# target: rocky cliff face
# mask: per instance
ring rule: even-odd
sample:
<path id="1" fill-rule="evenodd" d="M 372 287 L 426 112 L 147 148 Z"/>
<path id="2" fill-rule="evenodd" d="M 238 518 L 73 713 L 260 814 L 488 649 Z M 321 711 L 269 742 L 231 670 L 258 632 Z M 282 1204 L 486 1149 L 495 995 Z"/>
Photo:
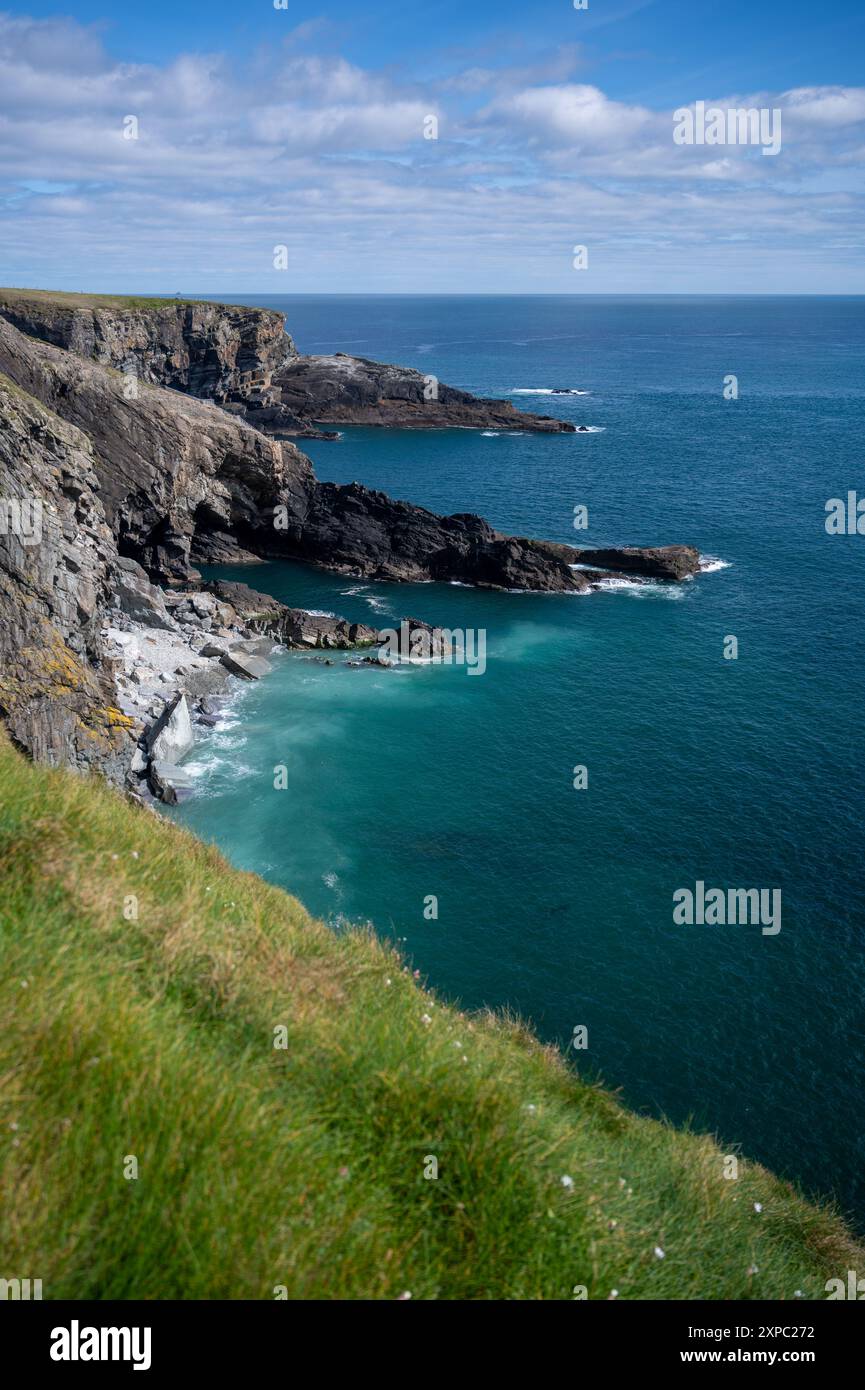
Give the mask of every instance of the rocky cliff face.
<path id="1" fill-rule="evenodd" d="M 274 441 L 214 406 L 174 391 L 133 382 L 134 390 L 123 374 L 19 333 L 10 323 L 0 318 L 0 367 L 22 388 L 84 432 L 93 443 L 103 505 L 121 553 L 139 561 L 157 582 L 181 582 L 191 575 L 190 551 L 197 532 L 224 532 L 239 541 L 254 545 L 257 537 L 273 529 L 274 507 L 284 505 L 293 517 L 304 515 L 307 491 L 315 485 L 310 462 L 292 445 Z M 272 548 L 266 535 L 261 548 Z"/>
<path id="2" fill-rule="evenodd" d="M 143 382 L 165 386 L 222 403 L 255 399 L 271 385 L 273 374 L 298 355 L 292 341 L 285 332 L 283 315 L 272 311 L 204 302 L 115 300 L 110 297 L 49 294 L 37 292 L 0 290 L 0 315 L 26 334 L 106 366 L 136 374 Z"/>
<path id="3" fill-rule="evenodd" d="M 116 550 L 99 498 L 96 459 L 89 439 L 0 376 L 0 659 L 0 712 L 16 742 L 39 761 L 103 770 L 120 777 L 134 749 L 134 721 L 115 707 L 114 666 L 100 633 L 102 616 L 113 587 Z"/>
<path id="4" fill-rule="evenodd" d="M 8 321 L 0 319 L 0 367 L 21 387 L 88 435 L 93 444 L 105 512 L 121 554 L 137 560 L 158 583 L 182 583 L 195 575 L 194 562 L 247 558 L 241 550 L 260 556 L 300 558 L 344 572 L 389 579 L 456 580 L 496 587 L 568 591 L 584 587 L 585 581 L 561 559 L 534 541 L 502 537 L 479 518 L 465 514 L 445 518 L 354 484 L 346 486 L 318 483 L 308 459 L 291 443 L 272 440 L 213 405 L 167 390 L 138 383 L 132 395 L 123 374 L 19 333 Z"/>
<path id="5" fill-rule="evenodd" d="M 221 585 L 203 593 L 195 562 L 295 557 L 344 573 L 389 580 L 454 580 L 487 587 L 568 592 L 596 587 L 611 571 L 676 581 L 697 572 L 700 556 L 687 546 L 593 550 L 503 535 L 472 514 L 443 517 L 362 486 L 318 483 L 309 460 L 293 444 L 265 436 L 225 408 L 146 380 L 169 370 L 158 335 L 139 338 L 140 326 L 74 312 L 64 328 L 53 310 L 37 323 L 38 297 L 25 322 L 39 334 L 23 334 L 0 312 L 0 477 L 0 713 L 17 742 L 39 760 L 96 769 L 142 796 L 146 784 L 168 801 L 184 793 L 184 776 L 162 750 L 189 739 L 192 722 L 215 721 L 206 701 L 219 695 L 228 680 L 266 674 L 268 643 L 327 649 L 372 644 L 379 638 L 373 629 L 291 609 L 239 585 Z M 207 342 L 223 344 L 208 390 L 246 359 L 243 344 L 227 345 L 232 327 L 207 319 Z M 180 361 L 191 337 L 173 365 L 189 386 L 205 384 L 205 361 Z M 140 360 L 141 370 L 131 373 L 94 359 L 103 353 L 124 367 Z M 161 720 L 168 723 L 166 737 L 147 739 Z M 350 664 L 376 663 L 377 655 Z"/>
<path id="6" fill-rule="evenodd" d="M 202 302 L 127 300 L 118 298 L 0 289 L 0 314 L 25 334 L 121 371 L 137 374 L 141 380 L 212 400 L 277 438 L 330 437 L 317 425 L 353 423 L 411 428 L 457 427 L 568 433 L 575 427 L 549 417 L 519 412 L 508 401 L 486 400 L 429 379 L 420 372 L 339 353 L 331 356 L 301 356 L 285 331 L 284 316 L 274 311 Z"/>

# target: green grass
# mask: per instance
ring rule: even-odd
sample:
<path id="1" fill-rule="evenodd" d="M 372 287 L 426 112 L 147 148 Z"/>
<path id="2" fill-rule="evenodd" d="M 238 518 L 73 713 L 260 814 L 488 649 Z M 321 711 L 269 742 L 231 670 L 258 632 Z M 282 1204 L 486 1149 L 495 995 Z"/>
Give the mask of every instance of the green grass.
<path id="1" fill-rule="evenodd" d="M 723 1152 L 711 1139 L 638 1117 L 577 1074 L 515 1022 L 488 1015 L 469 1017 L 427 993 L 395 954 L 363 930 L 334 934 L 286 894 L 230 867 L 216 851 L 94 781 L 31 766 L 0 736 L 0 1122 L 1 1276 L 42 1278 L 45 1298 L 273 1298 L 276 1285 L 297 1298 L 570 1299 L 579 1284 L 594 1298 L 763 1298 L 824 1297 L 824 1280 L 863 1265 L 863 1253 L 834 1214 L 807 1203 L 762 1168 L 742 1161 L 736 1181 L 723 1177 Z M 123 1176 L 127 1156 L 138 1159 L 138 1179 Z M 438 1159 L 438 1179 L 423 1177 L 429 1155 Z M 273 1048 L 274 1028 L 286 1028 L 287 1048 Z"/>
<path id="2" fill-rule="evenodd" d="M 92 294 L 33 289 L 0 287 L 0 302 L 13 303 L 17 300 L 57 304 L 63 307 L 76 308 L 116 308 L 152 310 L 181 305 L 189 305 L 212 302 L 193 299 L 169 297 L 152 297 Z"/>

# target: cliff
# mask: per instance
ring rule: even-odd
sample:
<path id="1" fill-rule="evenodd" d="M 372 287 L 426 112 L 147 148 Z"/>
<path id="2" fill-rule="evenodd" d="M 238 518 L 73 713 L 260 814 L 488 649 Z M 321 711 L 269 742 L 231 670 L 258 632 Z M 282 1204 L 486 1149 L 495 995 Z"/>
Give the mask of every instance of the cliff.
<path id="1" fill-rule="evenodd" d="M 183 786 L 180 770 L 154 755 L 150 732 L 169 706 L 173 724 L 163 742 L 180 748 L 193 720 L 214 722 L 207 702 L 224 690 L 229 676 L 253 679 L 266 672 L 267 641 L 302 647 L 344 647 L 375 643 L 375 630 L 283 607 L 260 597 L 238 590 L 203 594 L 197 563 L 296 558 L 349 575 L 397 581 L 451 581 L 502 589 L 571 593 L 596 587 L 615 571 L 678 581 L 699 569 L 698 551 L 685 546 L 592 550 L 502 534 L 471 513 L 442 516 L 361 485 L 319 483 L 308 458 L 292 443 L 266 435 L 215 402 L 148 380 L 158 377 L 241 392 L 249 375 L 267 375 L 278 358 L 279 316 L 252 332 L 243 311 L 230 311 L 222 322 L 215 307 L 177 304 L 90 306 L 35 295 L 8 309 L 0 315 L 0 499 L 0 661 L 0 711 L 17 743 L 41 761 L 97 768 L 111 780 L 143 795 L 145 783 L 170 800 Z M 15 525 L 31 505 L 40 509 L 39 543 Z M 39 334 L 22 333 L 10 320 L 15 316 Z M 95 360 L 102 354 L 123 363 L 126 370 Z"/>
<path id="2" fill-rule="evenodd" d="M 221 403 L 270 386 L 274 373 L 298 354 L 285 329 L 283 316 L 272 311 L 199 301 L 155 300 L 0 289 L 0 314 L 26 334 L 118 370 L 133 372 L 143 381 L 206 397 Z"/>
<path id="3" fill-rule="evenodd" d="M 301 356 L 285 330 L 283 315 L 274 311 L 195 301 L 155 300 L 0 289 L 0 315 L 26 334 L 117 369 L 137 374 L 142 381 L 166 386 L 214 401 L 266 432 L 281 437 L 328 437 L 317 424 L 359 424 L 423 428 L 461 427 L 570 433 L 575 427 L 551 418 L 517 411 L 509 402 L 484 400 L 438 382 L 432 387 L 420 372 L 339 353 L 331 356 Z"/>
<path id="4" fill-rule="evenodd" d="M 217 560 L 248 550 L 259 556 L 300 558 L 348 573 L 387 579 L 454 580 L 504 588 L 534 588 L 566 592 L 586 584 L 564 561 L 532 540 L 503 537 L 481 519 L 470 515 L 443 517 L 355 484 L 344 486 L 317 483 L 309 460 L 293 444 L 272 439 L 210 403 L 163 388 L 136 383 L 134 392 L 122 373 L 23 334 L 0 317 L 0 368 L 25 390 L 87 434 L 95 446 L 95 458 L 105 510 L 120 552 L 140 562 L 156 582 L 181 582 L 195 576 L 194 560 Z"/>

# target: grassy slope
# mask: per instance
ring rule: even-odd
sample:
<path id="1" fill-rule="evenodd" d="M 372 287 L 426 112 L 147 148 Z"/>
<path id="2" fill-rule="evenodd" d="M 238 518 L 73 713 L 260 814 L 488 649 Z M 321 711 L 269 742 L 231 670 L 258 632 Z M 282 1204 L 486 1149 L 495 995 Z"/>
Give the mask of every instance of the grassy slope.
<path id="1" fill-rule="evenodd" d="M 68 292 L 6 287 L 0 287 L 0 302 L 10 303 L 19 300 L 53 303 L 70 308 L 98 308 L 159 309 L 169 306 L 186 305 L 209 302 L 187 298 L 130 296 Z"/>
<path id="2" fill-rule="evenodd" d="M 470 1019 L 424 993 L 394 954 L 363 932 L 335 935 L 279 890 L 229 867 L 214 849 L 125 802 L 100 783 L 28 765 L 0 734 L 0 1192 L 0 1275 L 42 1278 L 47 1298 L 268 1298 L 283 1284 L 291 1297 L 571 1298 L 573 1285 L 586 1284 L 590 1297 L 662 1298 L 823 1297 L 823 1281 L 865 1261 L 835 1217 L 806 1203 L 761 1168 L 742 1163 L 737 1181 L 722 1178 L 722 1153 L 711 1140 L 634 1116 L 604 1092 L 581 1083 L 562 1061 L 515 1024 L 486 1016 Z M 138 921 L 123 918 L 124 899 L 138 896 Z M 439 1157 L 438 1180 L 422 1176 L 427 1155 Z M 273 1028 L 288 1027 L 288 1049 L 273 1048 Z M 139 1179 L 122 1175 L 126 1155 L 138 1158 Z"/>

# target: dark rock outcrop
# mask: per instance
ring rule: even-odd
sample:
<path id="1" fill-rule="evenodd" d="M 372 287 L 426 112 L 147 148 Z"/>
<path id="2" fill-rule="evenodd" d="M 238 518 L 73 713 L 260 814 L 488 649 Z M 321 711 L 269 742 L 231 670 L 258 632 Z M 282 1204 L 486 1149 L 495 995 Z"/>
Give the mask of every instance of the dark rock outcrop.
<path id="1" fill-rule="evenodd" d="M 340 485 L 319 483 L 311 495 L 303 523 L 287 540 L 284 552 L 343 573 L 384 580 L 423 582 L 431 580 L 453 581 L 493 588 L 569 592 L 585 588 L 583 579 L 563 561 L 533 540 L 503 536 L 477 515 L 466 513 L 444 517 L 357 484 Z"/>
<path id="2" fill-rule="evenodd" d="M 696 547 L 685 545 L 676 545 L 649 547 L 610 547 L 594 549 L 542 541 L 537 543 L 546 553 L 567 563 L 596 567 L 603 571 L 659 580 L 678 581 L 688 578 L 700 571 L 700 553 Z"/>
<path id="3" fill-rule="evenodd" d="M 481 398 L 449 386 L 415 370 L 339 353 L 327 356 L 294 356 L 275 374 L 274 383 L 283 404 L 298 420 L 318 423 L 430 429 L 456 427 L 502 431 L 526 431 L 552 433 L 573 433 L 576 427 L 555 418 L 520 412 L 509 401 Z"/>

